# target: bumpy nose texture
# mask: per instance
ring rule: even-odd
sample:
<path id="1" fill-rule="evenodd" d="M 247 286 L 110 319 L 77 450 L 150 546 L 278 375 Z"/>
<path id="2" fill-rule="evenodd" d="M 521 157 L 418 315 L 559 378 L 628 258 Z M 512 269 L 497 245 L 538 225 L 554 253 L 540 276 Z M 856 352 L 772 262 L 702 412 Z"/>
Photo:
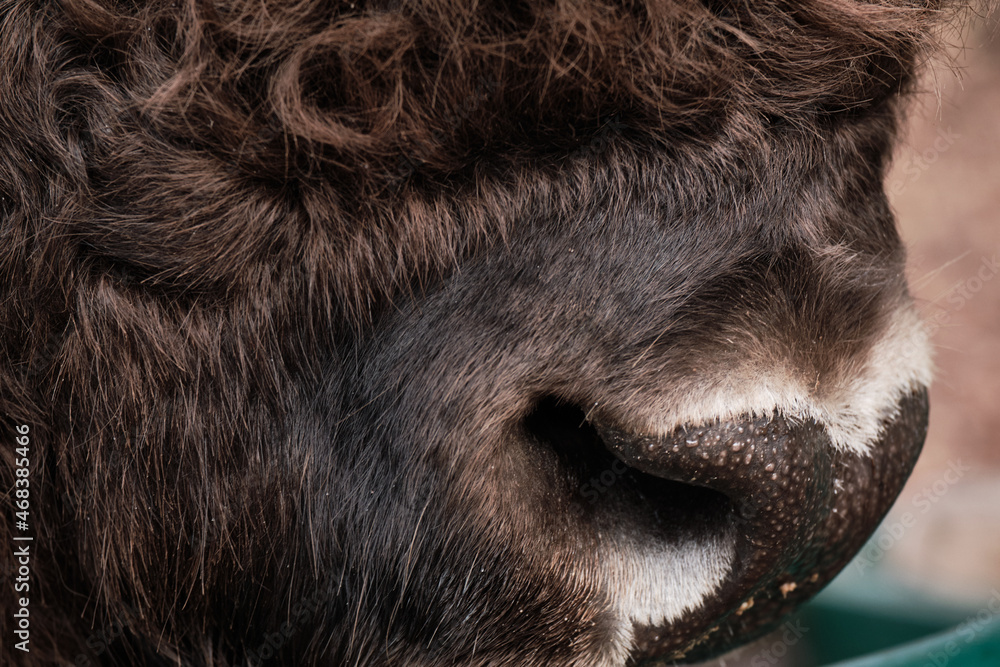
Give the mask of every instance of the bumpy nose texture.
<path id="1" fill-rule="evenodd" d="M 607 447 L 626 464 L 660 478 L 709 488 L 727 496 L 736 509 L 736 558 L 729 577 L 702 607 L 673 626 L 669 630 L 636 628 L 639 647 L 633 658 L 656 655 L 668 659 L 695 659 L 712 653 L 711 646 L 729 635 L 725 625 L 751 636 L 760 634 L 829 581 L 853 555 L 888 510 L 917 458 L 925 435 L 927 409 L 926 392 L 919 390 L 902 401 L 896 414 L 885 421 L 881 438 L 867 457 L 834 449 L 824 429 L 813 421 L 796 422 L 779 415 L 740 423 L 719 423 L 697 428 L 680 428 L 664 438 L 636 435 L 599 422 L 594 425 Z"/>
<path id="2" fill-rule="evenodd" d="M 823 429 L 813 422 L 792 424 L 782 416 L 738 423 L 723 423 L 696 429 L 679 429 L 666 438 L 636 437 L 619 430 L 598 425 L 597 429 L 608 447 L 627 464 L 644 472 L 664 479 L 707 487 L 728 497 L 737 511 L 737 562 L 730 586 L 736 595 L 794 558 L 798 547 L 811 537 L 824 508 L 830 505 L 831 485 L 830 442 Z"/>
<path id="3" fill-rule="evenodd" d="M 710 488 L 727 496 L 736 510 L 736 560 L 714 607 L 736 606 L 760 583 L 780 573 L 796 559 L 800 548 L 811 541 L 820 522 L 831 504 L 831 443 L 823 428 L 813 422 L 793 423 L 778 414 L 772 417 L 737 423 L 720 423 L 700 428 L 680 428 L 667 437 L 636 436 L 598 423 L 596 428 L 608 448 L 631 467 L 663 479 Z"/>

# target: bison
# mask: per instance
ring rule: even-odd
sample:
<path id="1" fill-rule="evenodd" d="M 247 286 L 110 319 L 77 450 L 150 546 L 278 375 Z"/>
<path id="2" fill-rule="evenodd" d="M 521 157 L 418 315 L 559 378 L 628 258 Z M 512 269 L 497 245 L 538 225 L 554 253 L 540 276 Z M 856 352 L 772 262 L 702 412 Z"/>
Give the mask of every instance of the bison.
<path id="1" fill-rule="evenodd" d="M 3 662 L 22 665 L 262 665 L 610 667 L 703 660 L 766 632 L 827 583 L 861 546 L 899 493 L 924 439 L 930 371 L 927 337 L 906 288 L 903 249 L 881 184 L 907 93 L 949 7 L 934 0 L 613 1 L 311 0 L 8 0 L 0 4 L 0 402 L 2 424 Z"/>

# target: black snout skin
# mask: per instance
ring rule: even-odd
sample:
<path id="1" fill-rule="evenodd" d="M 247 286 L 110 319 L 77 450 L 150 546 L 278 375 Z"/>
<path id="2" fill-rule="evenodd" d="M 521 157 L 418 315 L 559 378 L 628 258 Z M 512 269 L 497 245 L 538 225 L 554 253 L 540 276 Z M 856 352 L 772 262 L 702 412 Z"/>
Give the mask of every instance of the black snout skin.
<path id="1" fill-rule="evenodd" d="M 637 649 L 632 658 L 636 665 L 703 661 L 725 650 L 733 636 L 745 640 L 762 635 L 829 582 L 859 550 L 895 501 L 916 461 L 926 436 L 928 409 L 927 390 L 919 390 L 900 400 L 896 414 L 884 422 L 881 436 L 866 455 L 834 449 L 823 427 L 811 420 L 799 423 L 778 415 L 742 423 L 719 423 L 699 428 L 680 428 L 668 437 L 652 437 L 632 434 L 598 421 L 593 424 L 606 445 L 623 462 L 643 472 L 664 479 L 712 489 L 727 496 L 735 509 L 736 553 L 731 575 L 697 611 L 669 627 L 636 627 Z"/>

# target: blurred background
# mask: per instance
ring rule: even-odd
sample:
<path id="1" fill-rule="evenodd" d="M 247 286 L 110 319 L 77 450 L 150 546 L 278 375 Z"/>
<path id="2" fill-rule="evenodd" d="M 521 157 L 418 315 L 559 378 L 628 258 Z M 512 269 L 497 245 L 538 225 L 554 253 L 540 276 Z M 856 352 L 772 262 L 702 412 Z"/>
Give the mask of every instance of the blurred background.
<path id="1" fill-rule="evenodd" d="M 904 662 L 873 659 L 870 665 L 914 665 L 932 667 L 966 665 L 1000 666 L 1000 654 L 985 658 L 970 647 L 1000 624 L 1000 10 L 993 4 L 948 30 L 949 49 L 934 58 L 924 77 L 885 185 L 909 251 L 909 280 L 935 341 L 936 380 L 932 387 L 930 428 L 923 455 L 897 503 L 865 549 L 819 597 L 779 631 L 711 665 L 720 667 L 823 666 L 951 627 L 954 646 L 925 646 Z"/>
<path id="2" fill-rule="evenodd" d="M 920 518 L 885 558 L 901 576 L 939 595 L 965 600 L 1000 587 L 1000 12 L 995 9 L 954 38 L 955 46 L 929 70 L 886 185 L 905 241 L 909 248 L 909 279 L 935 341 L 936 380 L 931 389 L 931 422 L 925 450 L 894 512 L 913 509 Z M 968 469 L 956 480 L 948 469 Z"/>

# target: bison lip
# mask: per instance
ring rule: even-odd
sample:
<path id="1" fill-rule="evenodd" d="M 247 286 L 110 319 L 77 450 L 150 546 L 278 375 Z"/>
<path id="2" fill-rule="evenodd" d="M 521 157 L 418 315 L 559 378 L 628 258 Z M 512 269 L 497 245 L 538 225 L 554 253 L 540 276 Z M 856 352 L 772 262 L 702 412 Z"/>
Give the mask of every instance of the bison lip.
<path id="1" fill-rule="evenodd" d="M 598 422 L 593 424 L 605 446 L 626 464 L 651 476 L 707 488 L 726 496 L 735 508 L 736 547 L 732 573 L 697 609 L 665 627 L 636 626 L 633 661 L 652 659 L 702 661 L 769 631 L 800 604 L 820 590 L 849 562 L 890 508 L 914 466 L 926 433 L 928 406 L 926 390 L 919 389 L 901 399 L 895 414 L 884 421 L 880 437 L 866 456 L 833 448 L 824 429 L 813 421 L 796 422 L 780 416 L 741 423 L 724 423 L 698 429 L 679 429 L 667 437 L 638 436 Z"/>

